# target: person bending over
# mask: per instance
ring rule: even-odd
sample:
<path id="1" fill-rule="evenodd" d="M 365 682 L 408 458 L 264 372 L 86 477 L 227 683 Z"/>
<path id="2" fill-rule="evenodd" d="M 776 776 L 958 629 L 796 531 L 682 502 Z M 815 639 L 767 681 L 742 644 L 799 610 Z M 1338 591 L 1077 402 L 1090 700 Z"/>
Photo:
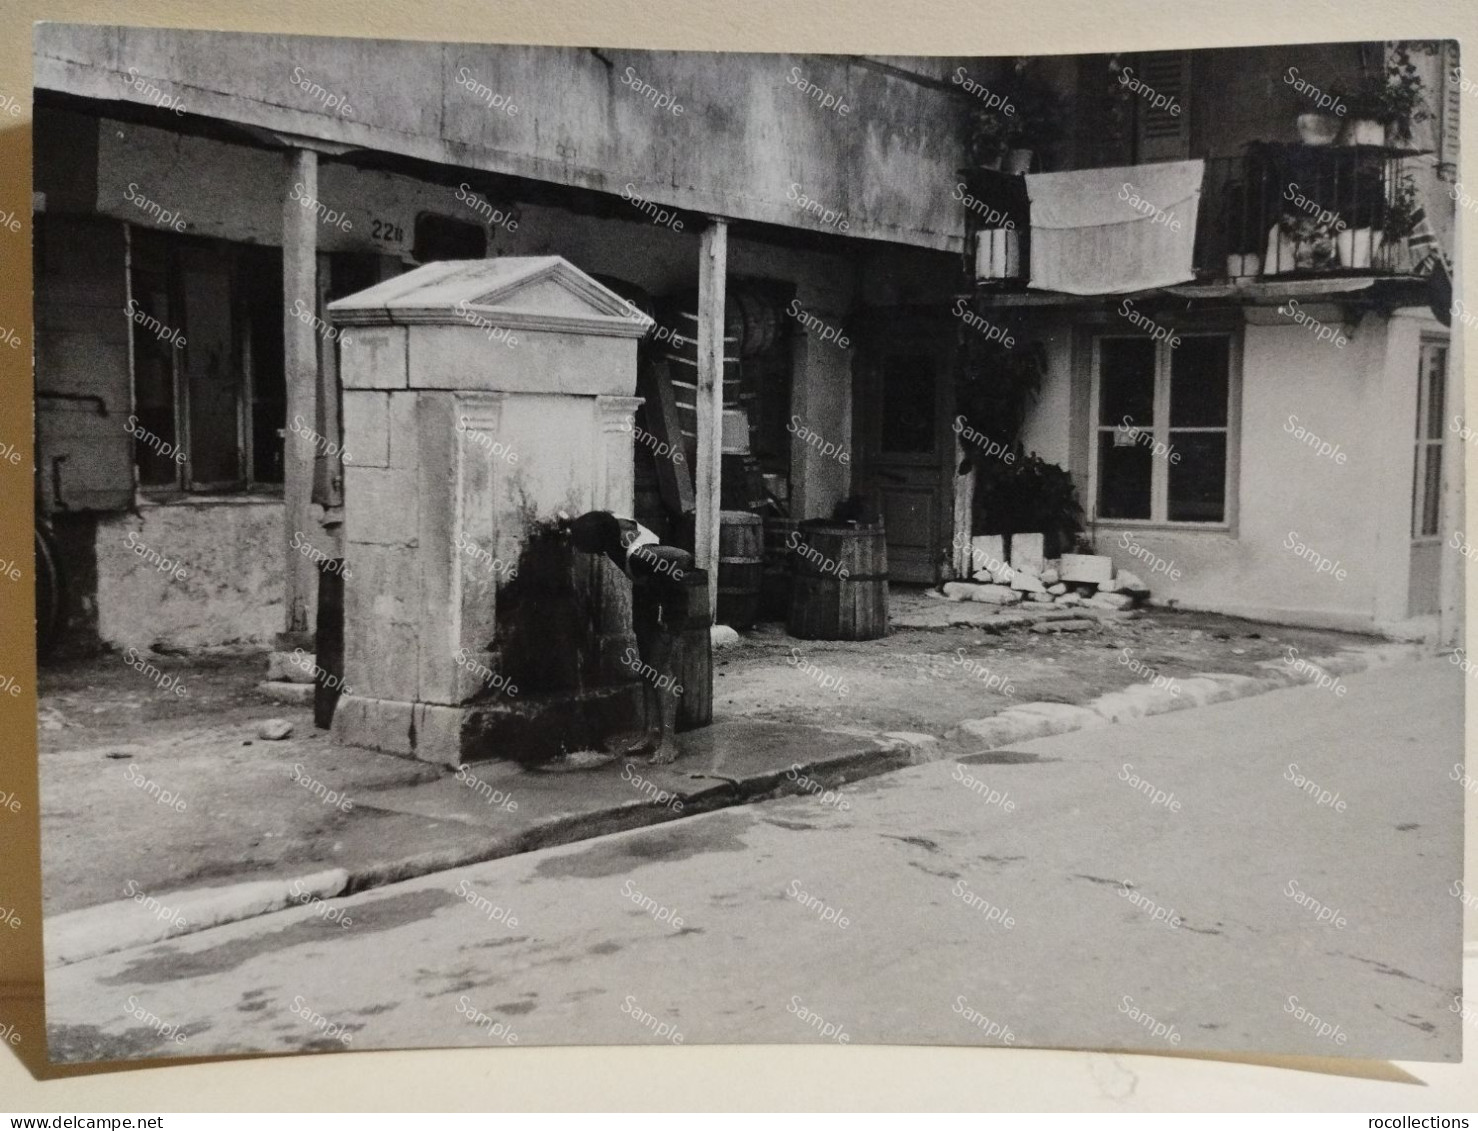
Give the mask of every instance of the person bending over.
<path id="1" fill-rule="evenodd" d="M 632 581 L 632 618 L 644 687 L 646 740 L 641 750 L 651 752 L 651 764 L 670 764 L 680 753 L 674 738 L 678 703 L 682 690 L 678 679 L 682 663 L 682 619 L 686 614 L 687 589 L 681 584 L 685 572 L 693 567 L 693 555 L 677 547 L 662 544 L 653 532 L 631 519 L 620 518 L 607 511 L 591 511 L 572 520 L 568 528 L 573 546 L 584 553 L 605 555 Z"/>

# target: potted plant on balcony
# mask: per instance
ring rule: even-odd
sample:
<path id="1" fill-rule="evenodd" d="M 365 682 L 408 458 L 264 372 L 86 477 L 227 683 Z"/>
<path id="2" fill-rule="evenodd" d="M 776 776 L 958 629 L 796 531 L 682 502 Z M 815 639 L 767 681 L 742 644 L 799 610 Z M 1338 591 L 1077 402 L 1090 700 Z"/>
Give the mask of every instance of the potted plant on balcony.
<path id="1" fill-rule="evenodd" d="M 1386 83 L 1384 76 L 1366 78 L 1355 88 L 1337 95 L 1347 107 L 1347 118 L 1341 143 L 1348 146 L 1366 145 L 1383 146 L 1386 142 L 1388 128 L 1393 122 L 1385 97 Z"/>
<path id="2" fill-rule="evenodd" d="M 1303 111 L 1297 114 L 1295 123 L 1300 142 L 1308 146 L 1326 146 L 1331 144 L 1338 138 L 1343 122 L 1339 116 L 1324 110 L 1315 109 Z"/>
<path id="3" fill-rule="evenodd" d="M 1018 124 L 1004 165 L 1005 171 L 1023 173 L 1030 170 L 1035 154 L 1060 140 L 1064 133 L 1062 98 L 1036 68 L 1037 64 L 1030 60 L 1020 59 L 1015 62 L 1013 80 L 1008 89 L 1016 100 Z"/>
<path id="4" fill-rule="evenodd" d="M 983 168 L 1017 174 L 1028 172 L 1036 151 L 1059 140 L 1063 135 L 1062 100 L 1053 87 L 1038 73 L 1032 60 L 1018 57 L 998 82 L 996 92 L 1003 100 L 1000 106 L 991 106 L 975 98 L 966 116 L 966 151 L 970 162 Z"/>
<path id="5" fill-rule="evenodd" d="M 1265 263 L 1269 273 L 1326 270 L 1337 262 L 1336 234 L 1338 221 L 1299 213 L 1285 212 L 1271 230 Z"/>
<path id="6" fill-rule="evenodd" d="M 1392 266 L 1392 260 L 1406 251 L 1406 241 L 1413 233 L 1422 214 L 1415 186 L 1409 176 L 1403 173 L 1392 182 L 1389 194 L 1381 202 L 1378 225 L 1381 242 L 1372 247 L 1372 262 L 1379 261 L 1385 266 Z"/>
<path id="7" fill-rule="evenodd" d="M 1005 114 L 1005 107 L 989 107 L 976 100 L 967 111 L 964 119 L 966 128 L 965 147 L 967 160 L 970 166 L 998 172 L 1009 149 L 1014 124 L 1011 120 L 1016 108 L 1012 106 L 1013 115 Z"/>
<path id="8" fill-rule="evenodd" d="M 1424 93 L 1425 86 L 1411 57 L 1413 45 L 1397 42 L 1386 65 L 1377 72 L 1367 73 L 1353 89 L 1336 92 L 1336 96 L 1347 108 L 1343 145 L 1380 145 L 1411 142 L 1413 124 L 1427 120 L 1430 116 Z"/>

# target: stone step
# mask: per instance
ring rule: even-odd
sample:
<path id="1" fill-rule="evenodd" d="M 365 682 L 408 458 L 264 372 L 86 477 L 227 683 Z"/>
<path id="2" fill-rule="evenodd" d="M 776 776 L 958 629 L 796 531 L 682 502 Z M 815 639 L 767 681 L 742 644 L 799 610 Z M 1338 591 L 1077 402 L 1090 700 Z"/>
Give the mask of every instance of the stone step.
<path id="1" fill-rule="evenodd" d="M 267 681 L 313 684 L 316 655 L 312 652 L 300 649 L 296 651 L 290 650 L 276 650 L 269 653 L 267 677 Z"/>
<path id="2" fill-rule="evenodd" d="M 315 688 L 313 683 L 302 683 L 279 680 L 269 680 L 258 684 L 257 688 L 260 693 L 279 702 L 292 705 L 313 705 Z"/>

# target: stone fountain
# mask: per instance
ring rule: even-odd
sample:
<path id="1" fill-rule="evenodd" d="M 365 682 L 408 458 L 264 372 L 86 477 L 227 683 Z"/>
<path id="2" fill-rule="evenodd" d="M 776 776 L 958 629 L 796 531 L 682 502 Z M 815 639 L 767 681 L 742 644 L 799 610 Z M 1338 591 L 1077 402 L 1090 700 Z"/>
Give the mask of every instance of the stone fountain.
<path id="1" fill-rule="evenodd" d="M 637 344 L 652 323 L 612 292 L 558 256 L 435 262 L 330 304 L 329 317 L 345 332 L 340 351 L 344 453 L 344 691 L 333 720 L 334 740 L 449 765 L 496 757 L 537 765 L 567 751 L 596 748 L 612 733 L 641 729 L 641 688 L 620 658 L 632 641 L 627 583 L 609 562 L 572 552 L 555 527 L 558 516 L 600 508 L 631 515 Z"/>

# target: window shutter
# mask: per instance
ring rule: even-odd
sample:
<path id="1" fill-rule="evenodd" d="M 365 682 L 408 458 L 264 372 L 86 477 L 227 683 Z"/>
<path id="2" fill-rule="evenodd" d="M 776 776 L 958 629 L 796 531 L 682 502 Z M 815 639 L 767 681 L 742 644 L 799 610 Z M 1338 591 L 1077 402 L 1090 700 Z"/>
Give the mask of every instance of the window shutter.
<path id="1" fill-rule="evenodd" d="M 1460 166 L 1460 111 L 1463 95 L 1461 85 L 1455 81 L 1459 64 L 1459 45 L 1455 40 L 1442 44 L 1443 56 L 1441 83 L 1443 93 L 1437 110 L 1440 120 L 1438 124 L 1438 149 L 1439 171 L 1444 175 L 1456 180 Z"/>
<path id="2" fill-rule="evenodd" d="M 1137 160 L 1141 163 L 1180 160 L 1189 158 L 1190 142 L 1189 127 L 1190 111 L 1190 52 L 1160 52 L 1141 55 L 1135 74 L 1150 90 L 1139 94 L 1136 114 L 1137 130 Z M 1167 104 L 1156 107 L 1151 104 L 1156 94 L 1171 100 Z M 1171 112 L 1178 107 L 1178 113 Z"/>

